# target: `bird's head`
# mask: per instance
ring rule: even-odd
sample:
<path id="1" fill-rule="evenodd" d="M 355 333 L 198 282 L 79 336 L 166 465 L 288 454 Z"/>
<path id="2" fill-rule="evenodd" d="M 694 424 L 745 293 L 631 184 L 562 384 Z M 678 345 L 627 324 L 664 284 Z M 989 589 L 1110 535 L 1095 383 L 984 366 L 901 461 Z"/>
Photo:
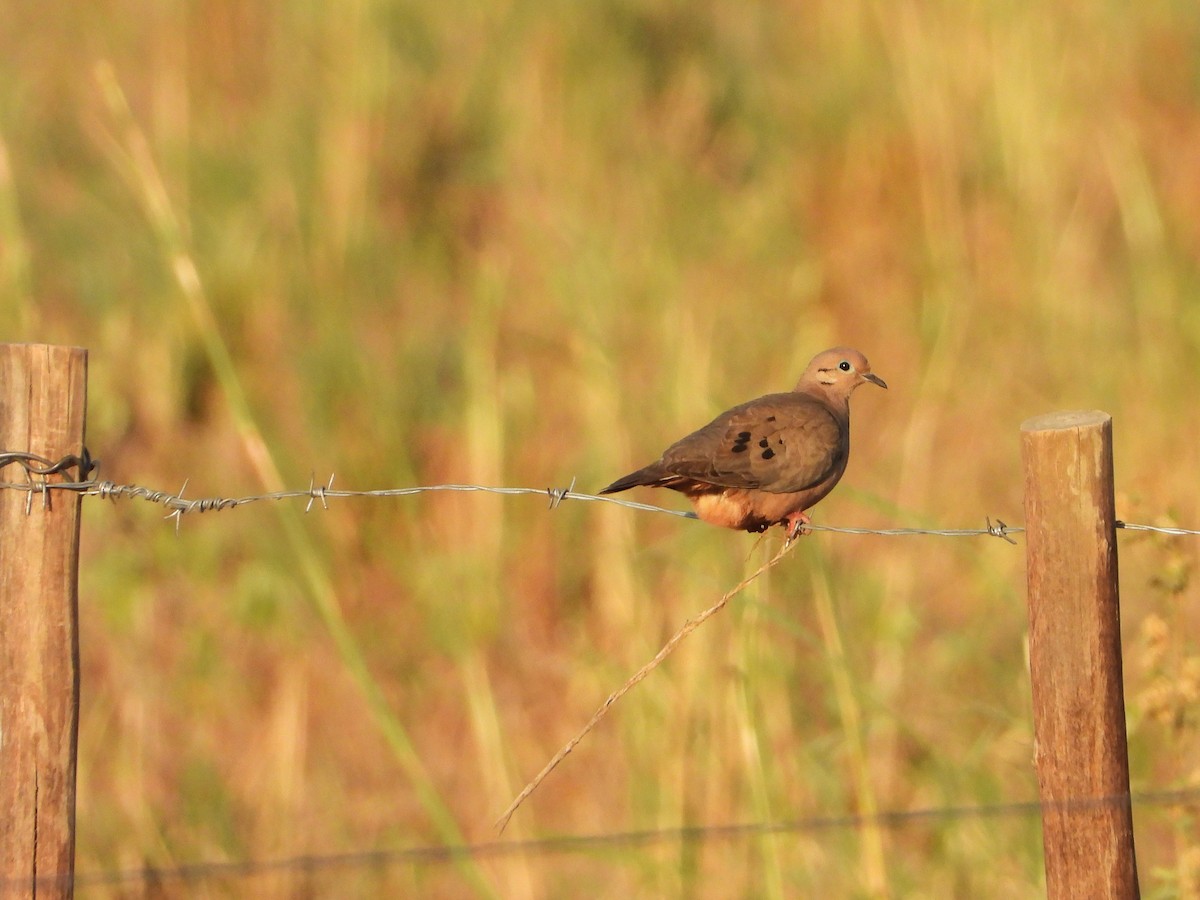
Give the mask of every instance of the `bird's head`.
<path id="1" fill-rule="evenodd" d="M 886 389 L 887 385 L 883 379 L 873 373 L 866 357 L 859 351 L 843 346 L 824 351 L 812 359 L 796 387 L 796 391 L 816 388 L 829 395 L 846 398 L 862 383 L 869 382 Z"/>

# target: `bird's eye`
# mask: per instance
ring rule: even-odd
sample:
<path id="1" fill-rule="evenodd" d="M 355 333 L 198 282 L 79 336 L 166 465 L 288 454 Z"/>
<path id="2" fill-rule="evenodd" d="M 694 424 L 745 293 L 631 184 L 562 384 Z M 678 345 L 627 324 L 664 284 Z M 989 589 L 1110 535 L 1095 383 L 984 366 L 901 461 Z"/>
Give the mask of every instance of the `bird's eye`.
<path id="1" fill-rule="evenodd" d="M 851 364 L 846 360 L 842 360 L 838 365 L 839 369 L 844 372 L 849 372 L 852 368 Z"/>

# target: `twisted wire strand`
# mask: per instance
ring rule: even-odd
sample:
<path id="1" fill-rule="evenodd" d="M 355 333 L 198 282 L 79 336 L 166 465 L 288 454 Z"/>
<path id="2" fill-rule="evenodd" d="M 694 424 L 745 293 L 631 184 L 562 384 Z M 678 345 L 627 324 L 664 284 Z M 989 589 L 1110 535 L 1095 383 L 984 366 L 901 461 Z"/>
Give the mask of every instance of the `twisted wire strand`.
<path id="1" fill-rule="evenodd" d="M 508 496 L 521 495 L 545 496 L 552 511 L 568 500 L 606 503 L 635 510 L 662 514 L 688 519 L 698 519 L 694 512 L 667 508 L 607 495 L 596 495 L 575 491 L 575 478 L 564 488 L 507 487 L 470 484 L 444 484 L 361 490 L 335 489 L 333 474 L 324 484 L 310 478 L 309 487 L 233 497 L 185 498 L 186 483 L 177 491 L 171 492 L 136 484 L 122 484 L 88 477 L 98 464 L 85 447 L 80 455 L 69 455 L 53 460 L 23 451 L 0 451 L 0 468 L 15 464 L 23 469 L 27 480 L 23 482 L 0 482 L 0 488 L 28 492 L 27 512 L 35 494 L 41 494 L 45 503 L 51 491 L 67 491 L 107 499 L 135 499 L 163 506 L 177 525 L 184 515 L 227 510 L 259 502 L 306 499 L 306 513 L 318 502 L 325 509 L 331 499 L 402 497 L 435 492 L 477 492 Z M 1015 545 L 1011 536 L 1026 531 L 1023 526 L 1011 526 L 987 516 L 984 528 L 873 528 L 809 524 L 804 527 L 808 531 L 877 536 L 932 536 L 955 537 L 993 536 Z M 1158 533 L 1171 536 L 1200 536 L 1200 529 L 1132 523 L 1116 520 L 1115 527 L 1126 530 Z M 64 473 L 75 468 L 79 479 L 71 481 L 51 481 L 50 476 Z"/>

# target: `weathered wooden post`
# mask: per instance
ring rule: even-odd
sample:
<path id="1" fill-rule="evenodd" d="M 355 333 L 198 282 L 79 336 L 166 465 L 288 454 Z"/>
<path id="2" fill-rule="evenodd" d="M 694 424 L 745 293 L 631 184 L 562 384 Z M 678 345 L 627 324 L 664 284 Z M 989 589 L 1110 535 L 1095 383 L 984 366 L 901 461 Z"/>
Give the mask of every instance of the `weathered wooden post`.
<path id="1" fill-rule="evenodd" d="M 1099 411 L 1055 413 L 1026 420 L 1021 427 L 1025 485 L 1029 643 L 1037 769 L 1042 807 L 1044 854 L 1048 898 L 1138 898 L 1124 709 L 1114 500 L 1111 416 Z"/>
<path id="2" fill-rule="evenodd" d="M 31 493 L 0 488 L 0 893 L 4 896 L 71 897 L 73 890 L 75 786 L 79 685 L 77 615 L 78 541 L 81 497 L 74 492 Z M 26 451 L 52 460 L 82 453 L 85 423 L 87 353 L 84 349 L 32 344 L 0 344 L 0 451 Z M 0 482 L 24 483 L 27 475 L 18 464 L 0 470 Z M 46 477 L 74 481 L 78 469 Z"/>

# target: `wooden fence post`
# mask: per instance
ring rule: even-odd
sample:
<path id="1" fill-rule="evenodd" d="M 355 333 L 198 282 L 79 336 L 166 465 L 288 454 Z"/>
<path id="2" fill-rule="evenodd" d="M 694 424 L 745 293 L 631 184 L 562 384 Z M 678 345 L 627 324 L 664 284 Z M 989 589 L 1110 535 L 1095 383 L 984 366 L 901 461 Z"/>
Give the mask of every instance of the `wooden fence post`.
<path id="1" fill-rule="evenodd" d="M 79 676 L 78 667 L 77 586 L 80 495 L 70 492 L 30 493 L 0 489 L 0 893 L 4 896 L 71 897 L 73 892 L 75 788 Z M 79 348 L 26 344 L 0 344 L 0 451 L 25 451 L 54 460 L 82 452 L 85 422 L 87 352 Z M 27 477 L 18 465 L 9 465 L 0 472 L 0 482 L 23 483 Z M 47 477 L 56 480 L 75 480 L 77 469 Z"/>
<path id="2" fill-rule="evenodd" d="M 1048 898 L 1135 898 L 1139 896 L 1134 849 L 1123 694 L 1113 476 L 1111 416 L 1100 411 L 1054 413 L 1029 419 L 1021 425 L 1025 488 L 1029 646 L 1035 733 L 1035 756 L 1041 801 Z"/>

